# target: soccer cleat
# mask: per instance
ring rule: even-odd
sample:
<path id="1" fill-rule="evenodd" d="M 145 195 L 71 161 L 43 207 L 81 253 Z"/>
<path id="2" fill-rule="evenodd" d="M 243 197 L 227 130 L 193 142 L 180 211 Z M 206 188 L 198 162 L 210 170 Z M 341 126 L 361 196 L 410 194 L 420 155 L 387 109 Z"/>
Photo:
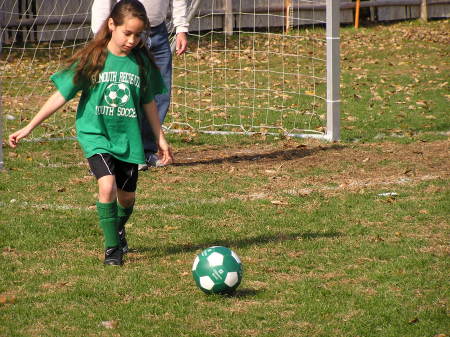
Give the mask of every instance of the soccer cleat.
<path id="1" fill-rule="evenodd" d="M 107 248 L 105 251 L 105 258 L 104 263 L 105 265 L 120 266 L 123 264 L 123 252 L 121 248 L 122 247 L 117 246 L 115 247 Z"/>
<path id="2" fill-rule="evenodd" d="M 144 164 L 139 164 L 138 166 L 138 170 L 141 171 L 145 171 L 149 169 L 151 167 L 163 167 L 167 166 L 160 161 L 158 157 L 155 153 L 147 153 L 146 156 L 146 163 Z"/>
<path id="3" fill-rule="evenodd" d="M 163 164 L 155 153 L 150 153 L 146 155 L 146 162 L 148 167 L 163 167 L 168 166 Z"/>
<path id="4" fill-rule="evenodd" d="M 148 170 L 148 165 L 146 164 L 139 164 L 138 167 L 138 171 L 144 171 Z"/>
<path id="5" fill-rule="evenodd" d="M 129 253 L 128 252 L 128 244 L 127 244 L 125 228 L 123 225 L 122 228 L 119 228 L 118 233 L 120 242 L 120 246 L 122 249 L 123 254 Z"/>
<path id="6" fill-rule="evenodd" d="M 158 156 L 157 155 L 153 153 L 148 153 L 150 154 L 146 154 L 146 162 L 149 167 L 157 167 L 157 163 L 159 160 Z"/>

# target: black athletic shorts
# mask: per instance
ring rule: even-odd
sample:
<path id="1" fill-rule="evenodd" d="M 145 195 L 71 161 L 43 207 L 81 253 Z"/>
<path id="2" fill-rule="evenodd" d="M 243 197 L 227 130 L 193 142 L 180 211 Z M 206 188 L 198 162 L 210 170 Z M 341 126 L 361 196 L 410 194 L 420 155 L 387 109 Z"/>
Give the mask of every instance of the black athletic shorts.
<path id="1" fill-rule="evenodd" d="M 103 153 L 94 155 L 87 159 L 91 170 L 97 180 L 106 175 L 114 175 L 116 180 L 117 188 L 127 192 L 135 192 L 138 178 L 138 165 L 136 164 L 129 163 L 119 160 L 107 153 Z"/>

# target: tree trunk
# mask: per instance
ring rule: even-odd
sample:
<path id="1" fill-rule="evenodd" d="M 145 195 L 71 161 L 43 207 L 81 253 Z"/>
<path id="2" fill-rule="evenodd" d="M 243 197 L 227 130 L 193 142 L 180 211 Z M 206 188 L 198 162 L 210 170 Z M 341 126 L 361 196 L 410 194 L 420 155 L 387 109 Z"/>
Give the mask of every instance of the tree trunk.
<path id="1" fill-rule="evenodd" d="M 420 15 L 420 17 L 421 21 L 426 22 L 428 21 L 428 15 L 427 0 L 421 0 Z"/>
<path id="2" fill-rule="evenodd" d="M 225 0 L 224 3 L 224 10 L 225 14 L 224 19 L 224 30 L 227 36 L 228 35 L 232 35 L 233 34 L 234 22 L 233 24 L 234 18 L 234 16 L 232 6 L 232 0 Z"/>

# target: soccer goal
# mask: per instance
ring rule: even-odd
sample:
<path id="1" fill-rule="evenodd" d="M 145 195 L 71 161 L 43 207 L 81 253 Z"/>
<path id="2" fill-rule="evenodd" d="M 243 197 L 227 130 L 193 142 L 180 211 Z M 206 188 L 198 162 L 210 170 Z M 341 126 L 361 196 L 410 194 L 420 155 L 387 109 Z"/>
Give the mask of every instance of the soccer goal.
<path id="1" fill-rule="evenodd" d="M 299 137 L 310 137 L 334 141 L 339 139 L 339 24 L 340 8 L 339 1 L 252 0 L 248 1 L 215 0 L 209 1 L 193 0 L 189 14 L 190 24 L 190 52 L 175 62 L 172 109 L 165 122 L 166 128 L 173 131 L 195 130 L 208 133 L 225 134 L 233 133 L 246 134 L 258 133 Z"/>
<path id="2" fill-rule="evenodd" d="M 199 132 L 223 134 L 235 133 L 247 135 L 256 133 L 295 137 L 310 137 L 332 141 L 339 140 L 339 46 L 340 0 L 188 0 L 189 38 L 189 51 L 182 56 L 174 57 L 172 104 L 164 125 L 169 132 Z M 10 132 L 25 124 L 34 115 L 53 89 L 48 77 L 64 66 L 64 60 L 91 38 L 90 21 L 91 0 L 67 1 L 45 0 L 0 0 L 0 44 L 1 118 L 0 131 L 4 140 Z M 31 141 L 46 139 L 71 139 L 75 137 L 74 122 L 77 103 L 75 99 L 33 132 Z"/>

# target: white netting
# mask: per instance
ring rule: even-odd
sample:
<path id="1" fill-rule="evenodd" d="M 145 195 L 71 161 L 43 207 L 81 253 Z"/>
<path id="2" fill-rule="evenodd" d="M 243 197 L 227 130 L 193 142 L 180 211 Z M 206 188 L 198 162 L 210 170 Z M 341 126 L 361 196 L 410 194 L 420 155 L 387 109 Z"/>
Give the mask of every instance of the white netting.
<path id="1" fill-rule="evenodd" d="M 26 124 L 38 110 L 55 88 L 49 81 L 49 76 L 63 67 L 65 60 L 78 48 L 85 44 L 91 36 L 89 20 L 92 0 L 74 1 L 46 1 L 0 0 L 0 13 L 2 48 L 0 60 L 0 79 L 2 83 L 1 89 L 4 118 L 4 132 L 5 136 L 15 129 Z M 75 99 L 46 121 L 35 131 L 30 139 L 41 138 L 62 138 L 75 136 L 74 126 L 76 103 Z"/>
<path id="2" fill-rule="evenodd" d="M 325 1 L 271 0 L 203 0 L 195 11 L 191 9 L 189 50 L 183 57 L 174 57 L 173 103 L 164 125 L 172 131 L 196 130 L 207 132 L 251 132 L 295 134 L 323 134 L 325 125 L 326 103 L 326 72 Z M 32 117 L 54 89 L 48 77 L 62 67 L 65 59 L 92 37 L 89 23 L 92 0 L 66 1 L 46 0 L 0 0 L 0 33 L 2 48 L 0 62 L 0 71 L 4 135 L 25 124 Z M 73 100 L 34 132 L 32 139 L 44 138 L 62 138 L 74 136 L 74 120 L 77 100 Z M 189 0 L 189 6 L 198 4 L 197 0 Z M 286 11 L 286 6 L 290 1 L 291 7 Z M 285 33 L 287 25 L 292 28 Z"/>
<path id="3" fill-rule="evenodd" d="M 166 121 L 166 126 L 173 129 L 190 129 L 203 131 L 248 133 L 253 132 L 295 134 L 324 134 L 326 99 L 325 1 L 293 1 L 290 7 L 286 9 L 285 0 L 277 1 L 270 0 L 232 1 L 231 11 L 226 12 L 227 1 L 214 0 L 202 2 L 193 16 L 190 27 L 191 32 L 190 51 L 182 59 L 175 62 L 172 111 Z M 233 24 L 233 34 L 229 35 L 224 27 L 226 14 L 230 16 Z M 286 27 L 290 25 L 293 29 L 285 33 Z"/>

